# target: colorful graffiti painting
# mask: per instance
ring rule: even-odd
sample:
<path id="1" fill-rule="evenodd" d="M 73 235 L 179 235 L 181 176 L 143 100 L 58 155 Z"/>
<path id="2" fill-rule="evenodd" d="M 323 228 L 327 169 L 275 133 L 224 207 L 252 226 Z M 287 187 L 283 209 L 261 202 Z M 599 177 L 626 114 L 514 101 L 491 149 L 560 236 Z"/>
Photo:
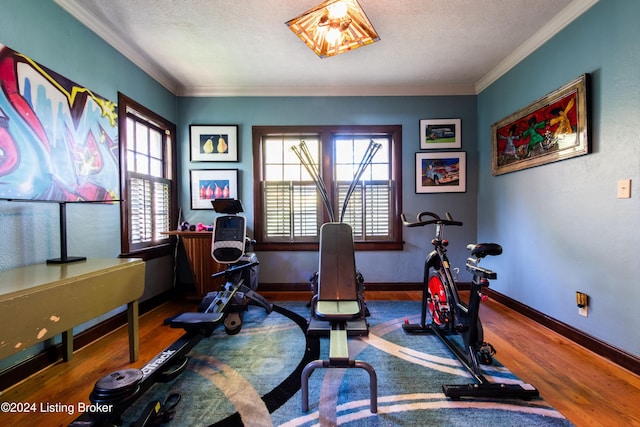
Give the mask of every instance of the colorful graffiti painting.
<path id="1" fill-rule="evenodd" d="M 56 201 L 60 202 L 109 201 L 118 199 L 119 175 L 117 109 L 115 103 L 104 98 L 37 63 L 28 57 L 0 44 L 0 199 Z"/>

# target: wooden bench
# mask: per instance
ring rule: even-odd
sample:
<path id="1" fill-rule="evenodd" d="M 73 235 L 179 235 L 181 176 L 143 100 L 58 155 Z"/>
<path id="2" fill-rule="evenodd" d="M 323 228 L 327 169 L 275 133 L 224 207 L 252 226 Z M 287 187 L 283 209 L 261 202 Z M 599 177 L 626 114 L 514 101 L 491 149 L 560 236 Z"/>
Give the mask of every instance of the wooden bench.
<path id="1" fill-rule="evenodd" d="M 138 300 L 144 291 L 145 275 L 145 263 L 137 259 L 88 259 L 88 260 L 64 264 L 39 264 L 10 270 L 0 271 L 0 322 L 2 326 L 0 334 L 0 359 L 6 358 L 40 342 L 51 338 L 58 334 L 62 334 L 63 360 L 67 361 L 71 359 L 73 351 L 73 328 L 127 303 L 130 361 L 137 361 L 139 354 L 138 321 Z"/>

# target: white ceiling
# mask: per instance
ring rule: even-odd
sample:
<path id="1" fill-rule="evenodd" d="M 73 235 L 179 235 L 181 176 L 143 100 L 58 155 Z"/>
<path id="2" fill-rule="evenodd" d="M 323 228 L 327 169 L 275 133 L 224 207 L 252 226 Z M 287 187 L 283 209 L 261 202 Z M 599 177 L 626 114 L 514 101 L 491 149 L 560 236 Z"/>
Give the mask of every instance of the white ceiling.
<path id="1" fill-rule="evenodd" d="M 318 4 L 319 0 L 53 0 L 176 95 L 195 96 L 438 95 L 477 94 L 594 4 L 598 0 L 358 0 L 380 36 L 379 42 L 337 56 L 320 59 L 289 30 L 285 22 Z"/>

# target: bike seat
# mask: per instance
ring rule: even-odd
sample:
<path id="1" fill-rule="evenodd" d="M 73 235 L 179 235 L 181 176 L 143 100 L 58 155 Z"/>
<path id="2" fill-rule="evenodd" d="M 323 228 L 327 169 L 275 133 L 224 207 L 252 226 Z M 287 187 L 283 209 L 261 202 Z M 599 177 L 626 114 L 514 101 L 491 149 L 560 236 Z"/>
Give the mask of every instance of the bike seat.
<path id="1" fill-rule="evenodd" d="M 499 244 L 493 243 L 480 243 L 476 244 L 471 244 L 466 247 L 471 250 L 471 255 L 475 256 L 478 258 L 483 258 L 489 255 L 494 256 L 502 254 L 502 248 Z"/>

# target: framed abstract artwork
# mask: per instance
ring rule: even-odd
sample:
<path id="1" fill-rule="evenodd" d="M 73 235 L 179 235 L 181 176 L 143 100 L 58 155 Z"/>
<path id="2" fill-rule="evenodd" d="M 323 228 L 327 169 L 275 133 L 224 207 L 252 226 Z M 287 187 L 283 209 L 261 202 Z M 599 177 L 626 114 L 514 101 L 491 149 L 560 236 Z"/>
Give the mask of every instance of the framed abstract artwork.
<path id="1" fill-rule="evenodd" d="M 497 175 L 507 173 L 583 155 L 589 153 L 589 134 L 588 87 L 589 75 L 585 74 L 522 109 L 499 121 L 492 126 L 492 174 Z"/>

